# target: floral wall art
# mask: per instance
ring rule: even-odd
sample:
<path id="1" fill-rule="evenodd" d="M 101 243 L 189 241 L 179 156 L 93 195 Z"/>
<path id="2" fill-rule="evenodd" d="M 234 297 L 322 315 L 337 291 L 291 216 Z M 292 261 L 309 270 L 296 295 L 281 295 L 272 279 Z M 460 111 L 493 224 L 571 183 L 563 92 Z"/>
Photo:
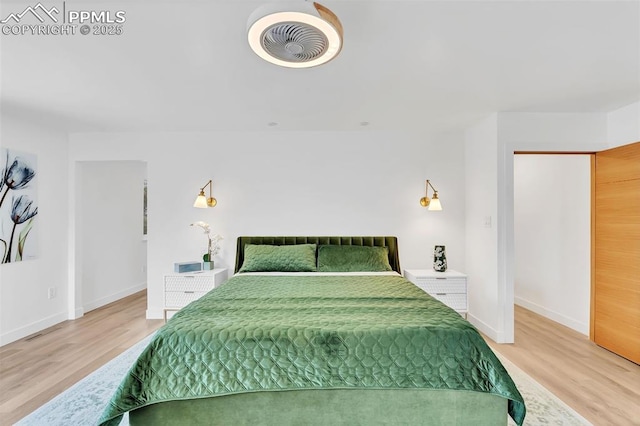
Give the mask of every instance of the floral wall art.
<path id="1" fill-rule="evenodd" d="M 1 263 L 10 263 L 36 258 L 37 243 L 34 228 L 38 212 L 36 180 L 37 172 L 36 166 L 37 160 L 36 155 L 0 148 L 0 245 Z"/>

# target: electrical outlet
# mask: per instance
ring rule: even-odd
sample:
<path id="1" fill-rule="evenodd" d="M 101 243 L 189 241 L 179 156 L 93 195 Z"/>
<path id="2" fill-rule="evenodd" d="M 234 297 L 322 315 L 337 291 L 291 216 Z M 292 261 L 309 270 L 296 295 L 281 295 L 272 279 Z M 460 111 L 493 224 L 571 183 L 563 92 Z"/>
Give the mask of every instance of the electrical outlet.
<path id="1" fill-rule="evenodd" d="M 51 299 L 55 298 L 57 292 L 56 287 L 51 287 L 49 288 L 48 289 L 48 298 Z"/>

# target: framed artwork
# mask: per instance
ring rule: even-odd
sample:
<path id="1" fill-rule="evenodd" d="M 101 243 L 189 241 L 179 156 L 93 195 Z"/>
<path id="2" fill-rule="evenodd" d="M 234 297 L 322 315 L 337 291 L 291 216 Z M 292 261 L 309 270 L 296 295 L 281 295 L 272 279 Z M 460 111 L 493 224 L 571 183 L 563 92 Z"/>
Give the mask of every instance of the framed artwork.
<path id="1" fill-rule="evenodd" d="M 37 240 L 34 229 L 37 222 L 38 207 L 37 192 L 37 157 L 33 154 L 21 152 L 0 147 L 0 254 L 2 254 L 1 263 L 11 263 L 36 258 L 37 248 Z"/>
<path id="2" fill-rule="evenodd" d="M 144 179 L 143 188 L 143 236 L 147 237 L 147 188 L 148 184 L 147 183 L 147 179 Z"/>

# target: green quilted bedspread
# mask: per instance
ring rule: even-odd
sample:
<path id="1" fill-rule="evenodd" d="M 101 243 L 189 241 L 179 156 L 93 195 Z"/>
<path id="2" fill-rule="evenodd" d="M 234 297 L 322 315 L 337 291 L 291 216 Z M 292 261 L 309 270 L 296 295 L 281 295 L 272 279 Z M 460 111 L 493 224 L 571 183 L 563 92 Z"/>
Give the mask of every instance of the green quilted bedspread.
<path id="1" fill-rule="evenodd" d="M 120 385 L 100 419 L 100 424 L 118 424 L 123 413 L 152 403 L 266 390 L 336 389 L 355 388 L 425 388 L 467 390 L 491 393 L 507 398 L 509 413 L 519 426 L 525 417 L 525 402 L 507 372 L 475 328 L 454 311 L 399 276 L 246 276 L 240 275 L 181 310 L 159 330 Z"/>

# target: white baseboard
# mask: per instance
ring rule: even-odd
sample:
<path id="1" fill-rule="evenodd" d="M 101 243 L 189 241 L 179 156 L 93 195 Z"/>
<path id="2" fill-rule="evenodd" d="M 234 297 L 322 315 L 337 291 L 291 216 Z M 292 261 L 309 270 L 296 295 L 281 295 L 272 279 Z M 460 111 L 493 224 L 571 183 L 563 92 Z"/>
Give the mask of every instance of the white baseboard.
<path id="1" fill-rule="evenodd" d="M 85 313 L 121 299 L 128 296 L 143 290 L 147 288 L 146 282 L 128 288 L 124 290 L 118 292 L 101 298 L 97 300 L 85 303 L 83 307 L 83 312 Z"/>
<path id="2" fill-rule="evenodd" d="M 146 310 L 146 319 L 163 319 L 164 317 L 164 309 L 162 308 L 151 308 Z"/>
<path id="3" fill-rule="evenodd" d="M 514 343 L 511 337 L 507 340 L 505 333 L 494 328 L 490 326 L 478 318 L 469 313 L 467 315 L 467 320 L 486 336 L 492 340 L 496 343 L 501 344 L 510 344 Z"/>
<path id="4" fill-rule="evenodd" d="M 81 307 L 77 308 L 75 308 L 75 309 L 69 317 L 68 319 L 71 320 L 73 320 L 81 318 L 84 314 L 84 309 Z"/>
<path id="5" fill-rule="evenodd" d="M 495 342 L 500 343 L 501 333 L 471 314 L 472 313 L 467 313 L 467 320 L 473 325 L 480 331 Z"/>
<path id="6" fill-rule="evenodd" d="M 13 342 L 50 327 L 67 320 L 80 318 L 87 312 L 118 300 L 122 298 L 146 289 L 146 282 L 134 286 L 119 292 L 86 304 L 84 307 L 76 308 L 73 314 L 76 318 L 69 318 L 69 312 L 67 311 L 55 314 L 9 332 L 0 335 L 0 346 Z M 163 313 L 161 309 L 158 318 L 162 318 Z"/>
<path id="7" fill-rule="evenodd" d="M 589 325 L 568 317 L 564 315 L 551 310 L 535 303 L 519 297 L 514 297 L 515 304 L 521 306 L 538 314 L 561 324 L 587 336 L 589 335 Z"/>
<path id="8" fill-rule="evenodd" d="M 9 332 L 0 335 L 0 347 L 18 340 L 67 320 L 67 312 L 64 311 L 59 313 L 55 314 Z"/>

